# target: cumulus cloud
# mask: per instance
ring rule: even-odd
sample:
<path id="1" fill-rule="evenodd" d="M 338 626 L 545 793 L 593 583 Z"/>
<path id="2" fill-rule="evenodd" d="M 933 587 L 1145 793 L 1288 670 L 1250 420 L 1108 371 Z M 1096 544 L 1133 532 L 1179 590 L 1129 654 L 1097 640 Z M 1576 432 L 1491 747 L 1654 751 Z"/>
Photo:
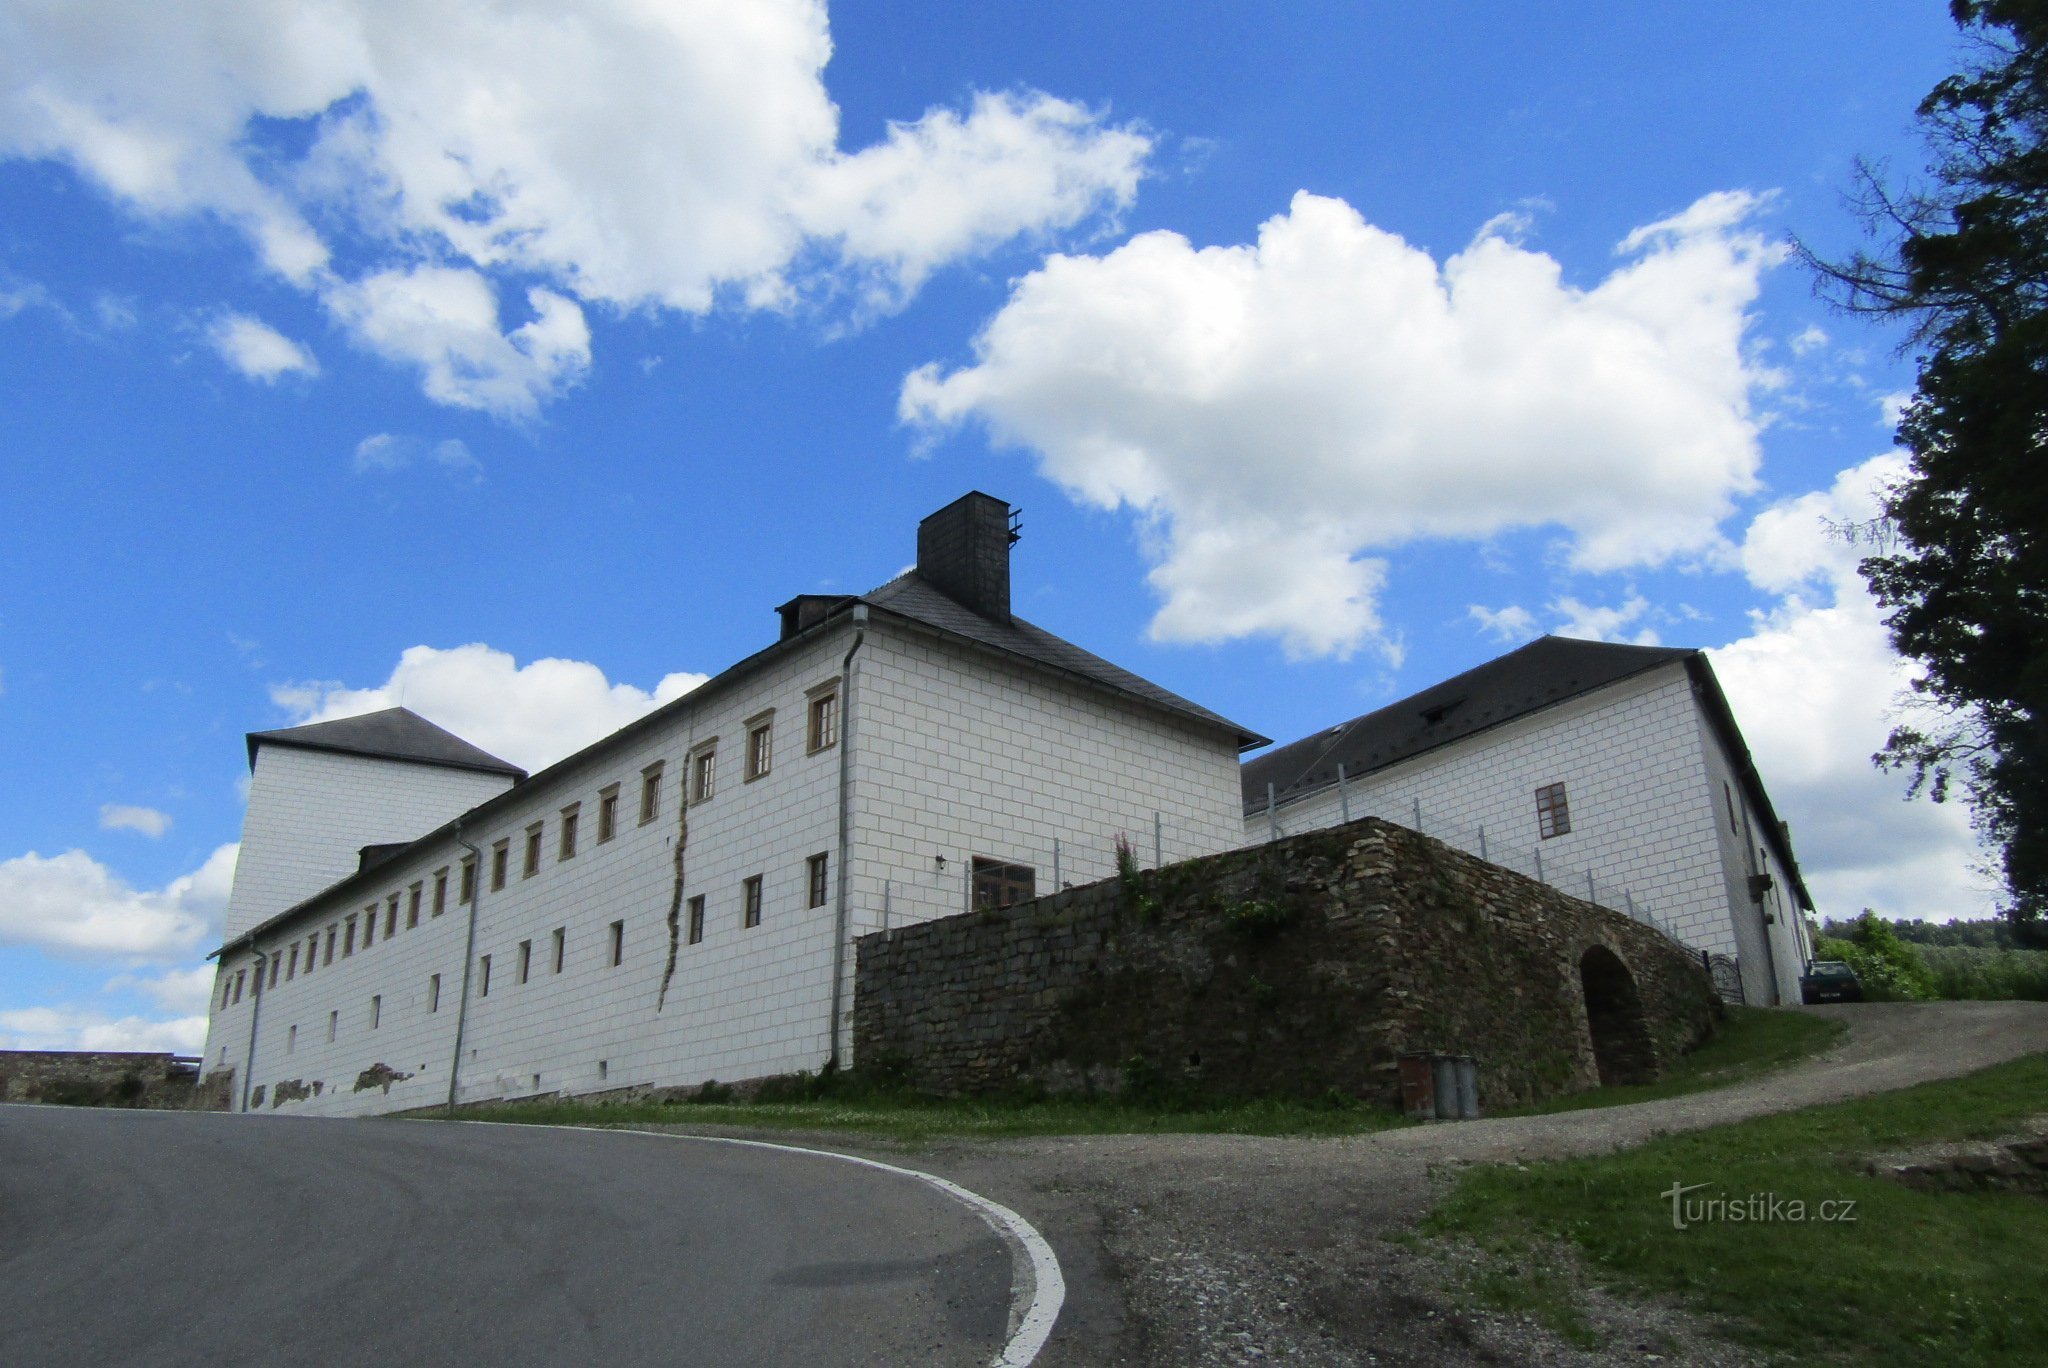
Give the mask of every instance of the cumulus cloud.
<path id="1" fill-rule="evenodd" d="M 1468 607 L 1468 616 L 1478 624 L 1480 630 L 1504 642 L 1519 642 L 1527 640 L 1537 634 L 1534 615 L 1519 605 L 1509 605 L 1497 610 L 1474 604 Z"/>
<path id="2" fill-rule="evenodd" d="M 1588 605 L 1574 597 L 1564 596 L 1549 605 L 1551 611 L 1559 615 L 1556 634 L 1582 639 L 1651 646 L 1660 644 L 1660 636 L 1654 627 L 1637 626 L 1649 609 L 1649 602 L 1639 595 L 1632 595 L 1621 604 L 1613 606 Z"/>
<path id="3" fill-rule="evenodd" d="M 1904 458 L 1889 453 L 1841 473 L 1832 487 L 1779 502 L 1755 516 L 1740 549 L 1744 574 L 1774 601 L 1756 614 L 1750 635 L 1709 653 L 1782 818 L 1788 822 L 1810 887 L 1823 915 L 1853 915 L 1867 905 L 1892 916 L 1984 915 L 1996 904 L 1996 887 L 1977 872 L 1984 859 L 1962 804 L 1906 800 L 1901 779 L 1874 769 L 1869 760 L 1909 705 L 1912 666 L 1891 651 L 1880 611 L 1855 570 L 1867 548 L 1844 539 L 1836 529 L 1873 519 L 1882 487 L 1906 473 Z"/>
<path id="4" fill-rule="evenodd" d="M 1031 90 L 973 95 L 966 111 L 939 107 L 897 124 L 874 146 L 841 148 L 838 113 L 822 80 L 832 47 L 823 0 L 592 0 L 569 9 L 535 0 L 418 6 L 387 0 L 209 0 L 184 7 L 101 0 L 89 4 L 18 6 L 0 20 L 0 155 L 63 160 L 134 211 L 157 217 L 206 214 L 240 229 L 272 272 L 321 294 L 366 347 L 420 369 L 430 395 L 446 403 L 520 415 L 576 379 L 588 350 L 580 304 L 706 312 L 718 304 L 765 309 L 852 291 L 866 308 L 899 304 L 936 268 L 1017 235 L 1059 229 L 1130 202 L 1152 140 L 1075 103 Z M 536 324 L 487 339 L 479 286 L 525 290 Z"/>
<path id="5" fill-rule="evenodd" d="M 231 367 L 247 378 L 271 383 L 286 375 L 317 376 L 320 368 L 309 350 L 260 320 L 244 314 L 229 313 L 215 320 L 207 329 L 207 340 Z"/>
<path id="6" fill-rule="evenodd" d="M 103 986 L 107 993 L 136 993 L 152 1001 L 161 1009 L 184 1016 L 203 1016 L 207 1014 L 216 982 L 216 967 L 209 963 L 168 970 L 155 976 L 119 975 Z"/>
<path id="7" fill-rule="evenodd" d="M 112 804 L 105 804 L 99 810 L 99 824 L 102 830 L 132 830 L 153 838 L 159 838 L 172 826 L 172 817 L 158 810 L 146 807 Z"/>
<path id="8" fill-rule="evenodd" d="M 238 845 L 230 844 L 218 847 L 198 869 L 156 890 L 135 890 L 109 869 L 78 849 L 47 858 L 34 852 L 0 862 L 0 945 L 26 945 L 68 959 L 120 958 L 138 961 L 168 961 L 187 957 L 217 933 L 231 887 Z"/>
<path id="9" fill-rule="evenodd" d="M 333 720 L 402 705 L 484 749 L 529 770 L 539 770 L 702 684 L 708 676 L 684 671 L 668 674 L 650 691 L 608 680 L 596 664 L 547 657 L 520 666 L 512 655 L 479 643 L 448 649 L 417 645 L 405 650 L 389 678 L 380 685 L 359 689 L 328 681 L 274 685 L 271 698 L 291 713 L 295 724 Z"/>
<path id="10" fill-rule="evenodd" d="M 1102 257 L 1056 256 L 1021 281 L 974 342 L 974 363 L 951 371 L 929 364 L 905 379 L 899 416 L 931 433 L 978 420 L 998 444 L 1035 450 L 1044 472 L 1081 504 L 1136 510 L 1161 606 L 1151 628 L 1158 639 L 1201 641 L 1270 633 L 1294 656 L 1346 655 L 1378 637 L 1384 549 L 1425 537 L 1479 539 L 1519 526 L 1559 528 L 1571 567 L 1601 572 L 1722 550 L 1718 524 L 1757 480 L 1755 393 L 1776 381 L 1745 354 L 1744 336 L 1762 275 L 1783 253 L 1751 225 L 1759 197 L 1729 191 L 1627 235 L 1613 271 L 1588 289 L 1568 283 L 1558 262 L 1515 241 L 1516 222 L 1499 219 L 1442 264 L 1337 200 L 1301 193 L 1247 245 L 1198 249 L 1174 232 L 1144 233 Z"/>
<path id="11" fill-rule="evenodd" d="M 416 465 L 432 465 L 453 476 L 464 476 L 474 481 L 482 478 L 482 465 L 461 439 L 446 439 L 436 442 L 403 435 L 380 433 L 362 439 L 355 448 L 350 464 L 356 474 L 394 473 Z"/>
<path id="12" fill-rule="evenodd" d="M 0 1050 L 60 1050 L 165 1052 L 196 1057 L 203 1049 L 208 1023 L 204 1012 L 168 1020 L 153 1020 L 139 1016 L 113 1017 L 98 1011 L 74 1007 L 35 1007 L 0 1011 Z"/>

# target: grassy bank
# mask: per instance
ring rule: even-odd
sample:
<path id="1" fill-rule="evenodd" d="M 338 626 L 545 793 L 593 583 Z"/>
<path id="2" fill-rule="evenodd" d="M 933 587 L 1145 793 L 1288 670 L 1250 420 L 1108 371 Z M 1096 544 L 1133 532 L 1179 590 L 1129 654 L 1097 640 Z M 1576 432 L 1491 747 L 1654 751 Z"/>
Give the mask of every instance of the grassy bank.
<path id="1" fill-rule="evenodd" d="M 1549 1311 L 1562 1330 L 1577 1330 L 1541 1251 L 1557 1240 L 1576 1247 L 1600 1279 L 1640 1293 L 1675 1295 L 1699 1310 L 1730 1318 L 1736 1338 L 1801 1362 L 1849 1360 L 1884 1365 L 2038 1365 L 2048 1337 L 2048 1299 L 2041 1295 L 2041 1269 L 2048 1264 L 2048 1202 L 2026 1196 L 1922 1193 L 1861 1172 L 1859 1157 L 1945 1140 L 1989 1138 L 2048 1108 L 2048 1056 L 2035 1056 L 1952 1081 L 1663 1139 L 1606 1157 L 1469 1171 L 1432 1215 L 1427 1230 L 1469 1238 L 1496 1256 L 1481 1289 L 1501 1304 Z M 1676 1229 L 1670 1191 L 1701 1184 L 1680 1199 L 1730 1204 Z"/>
<path id="2" fill-rule="evenodd" d="M 1791 1065 L 1827 1049 L 1843 1035 L 1846 1026 L 1839 1022 L 1795 1011 L 1731 1006 L 1728 1017 L 1713 1037 L 1674 1063 L 1658 1081 L 1649 1084 L 1602 1087 L 1497 1114 L 1535 1115 L 1656 1100 L 1728 1086 Z"/>

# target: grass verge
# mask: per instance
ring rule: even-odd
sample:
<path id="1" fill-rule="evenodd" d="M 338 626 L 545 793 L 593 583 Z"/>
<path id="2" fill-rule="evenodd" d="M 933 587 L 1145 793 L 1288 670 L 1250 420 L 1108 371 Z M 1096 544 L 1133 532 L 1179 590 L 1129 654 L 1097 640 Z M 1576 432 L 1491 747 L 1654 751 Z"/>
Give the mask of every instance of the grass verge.
<path id="1" fill-rule="evenodd" d="M 1845 1033 L 1844 1023 L 1796 1011 L 1730 1006 L 1727 1018 L 1713 1037 L 1672 1065 L 1663 1077 L 1650 1084 L 1602 1087 L 1499 1113 L 1503 1115 L 1538 1115 L 1655 1100 L 1729 1086 L 1801 1061 L 1832 1046 Z"/>
<path id="2" fill-rule="evenodd" d="M 1612 1156 L 1466 1171 L 1428 1219 L 1428 1233 L 1467 1238 L 1511 1267 L 1543 1268 L 1531 1252 L 1559 1239 L 1577 1247 L 1598 1277 L 1632 1291 L 1677 1296 L 1694 1309 L 1727 1319 L 1736 1339 L 1799 1362 L 1850 1361 L 1880 1365 L 2038 1365 L 2048 1338 L 2048 1299 L 2041 1295 L 2040 1270 L 2048 1264 L 2048 1202 L 2021 1195 L 1920 1192 L 1861 1172 L 1860 1157 L 1939 1141 L 1991 1138 L 2048 1106 L 2048 1055 L 2028 1057 L 1956 1080 L 1662 1139 Z M 1722 1212 L 1675 1227 L 1670 1189 L 1702 1185 L 1684 1196 L 1694 1203 L 1726 1198 Z M 1504 1301 L 1546 1302 L 1546 1288 L 1492 1289 Z M 1849 1219 L 1820 1219 L 1823 1203 L 1845 1203 Z"/>
<path id="3" fill-rule="evenodd" d="M 1200 1133 L 1327 1136 L 1365 1133 L 1408 1124 L 1396 1111 L 1360 1103 L 1274 1100 L 1153 1105 L 1112 1100 L 937 1099 L 879 1090 L 848 1089 L 854 1095 L 757 1102 L 582 1103 L 541 1101 L 464 1109 L 462 1119 L 547 1124 L 642 1126 L 650 1124 L 704 1125 L 775 1130 L 838 1131 L 910 1142 L 946 1137 L 994 1138 L 1051 1135 L 1141 1133 Z"/>

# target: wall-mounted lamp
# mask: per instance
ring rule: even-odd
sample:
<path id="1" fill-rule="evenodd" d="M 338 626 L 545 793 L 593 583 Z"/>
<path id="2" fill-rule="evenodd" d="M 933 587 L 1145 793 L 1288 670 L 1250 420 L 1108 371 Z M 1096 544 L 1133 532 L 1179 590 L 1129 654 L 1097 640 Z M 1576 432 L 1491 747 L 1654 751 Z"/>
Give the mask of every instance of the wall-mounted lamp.
<path id="1" fill-rule="evenodd" d="M 946 867 L 947 861 L 945 855 L 941 853 L 935 856 L 935 865 L 937 869 L 942 870 Z"/>

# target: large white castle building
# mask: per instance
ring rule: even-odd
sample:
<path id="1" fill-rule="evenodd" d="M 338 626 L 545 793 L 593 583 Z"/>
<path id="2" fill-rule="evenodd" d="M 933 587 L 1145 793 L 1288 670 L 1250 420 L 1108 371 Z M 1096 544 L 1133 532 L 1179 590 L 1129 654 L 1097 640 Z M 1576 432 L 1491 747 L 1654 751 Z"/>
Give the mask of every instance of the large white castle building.
<path id="1" fill-rule="evenodd" d="M 1700 949 L 1738 956 L 1749 1002 L 1795 997 L 1807 900 L 1789 846 L 1701 654 L 1545 639 L 1417 697 L 1241 764 L 1266 738 L 1062 640 L 1010 613 L 1011 509 L 973 492 L 918 525 L 916 568 L 862 596 L 802 595 L 781 606 L 779 639 L 675 701 L 532 776 L 403 709 L 249 735 L 252 786 L 211 1011 L 206 1069 L 230 1081 L 233 1108 L 355 1115 L 488 1100 L 742 1080 L 849 1063 L 854 938 L 889 926 L 1027 898 L 1107 871 L 1062 861 L 1061 852 L 1101 852 L 1115 833 L 1169 833 L 1181 859 L 1371 813 L 1404 821 L 1403 802 L 1493 829 L 1496 841 L 1554 847 L 1554 867 L 1594 863 L 1656 905 L 1658 923 Z"/>

